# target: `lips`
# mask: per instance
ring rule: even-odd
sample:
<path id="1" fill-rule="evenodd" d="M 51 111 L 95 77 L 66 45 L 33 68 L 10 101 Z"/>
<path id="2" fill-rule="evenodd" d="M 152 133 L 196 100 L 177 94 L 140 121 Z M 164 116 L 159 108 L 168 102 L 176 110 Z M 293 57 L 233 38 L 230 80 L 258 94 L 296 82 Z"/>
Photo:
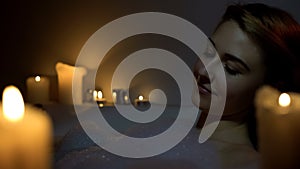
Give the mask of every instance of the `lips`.
<path id="1" fill-rule="evenodd" d="M 199 94 L 201 95 L 205 95 L 210 96 L 212 93 L 210 83 L 210 79 L 205 75 L 200 74 L 199 71 L 195 71 L 194 74 L 198 87 Z"/>
<path id="2" fill-rule="evenodd" d="M 198 84 L 198 86 L 199 94 L 206 95 L 211 95 L 211 90 L 208 89 L 208 88 L 201 84 Z"/>

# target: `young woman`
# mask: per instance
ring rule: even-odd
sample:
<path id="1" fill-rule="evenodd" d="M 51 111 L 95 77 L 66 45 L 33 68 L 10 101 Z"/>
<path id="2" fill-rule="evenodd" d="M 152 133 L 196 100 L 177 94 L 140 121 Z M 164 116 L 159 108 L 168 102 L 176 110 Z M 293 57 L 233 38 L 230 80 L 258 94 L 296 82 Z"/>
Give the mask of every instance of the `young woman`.
<path id="1" fill-rule="evenodd" d="M 260 4 L 250 4 L 246 5 L 237 5 L 229 6 L 222 19 L 210 39 L 216 50 L 222 62 L 226 73 L 227 89 L 227 99 L 222 120 L 214 133 L 209 140 L 199 145 L 198 139 L 200 130 L 193 128 L 188 135 L 180 143 L 170 150 L 162 154 L 153 157 L 137 159 L 124 158 L 117 156 L 105 151 L 98 147 L 90 146 L 84 150 L 72 152 L 56 163 L 56 168 L 108 168 L 121 169 L 152 168 L 204 169 L 245 169 L 260 168 L 260 156 L 251 143 L 248 134 L 253 132 L 255 137 L 254 121 L 254 114 L 253 101 L 256 90 L 261 86 L 266 84 L 271 85 L 283 91 L 291 90 L 295 89 L 293 74 L 297 58 L 296 54 L 299 49 L 300 33 L 298 24 L 290 15 L 283 11 Z M 199 60 L 195 65 L 194 72 L 199 87 L 201 116 L 198 124 L 200 128 L 209 126 L 202 126 L 210 106 L 211 97 L 210 82 L 204 66 Z M 162 119 L 160 125 L 154 126 L 154 132 L 165 126 L 169 119 Z M 144 128 L 137 128 L 134 133 L 140 133 L 151 132 Z M 252 124 L 248 128 L 254 130 L 250 132 L 247 131 L 247 124 Z M 73 137 L 70 140 L 75 140 L 79 137 Z M 69 140 L 66 136 L 65 140 Z M 67 142 L 62 143 L 67 145 Z"/>
<path id="2" fill-rule="evenodd" d="M 253 101 L 256 90 L 263 85 L 270 85 L 282 91 L 299 91 L 300 86 L 297 86 L 295 75 L 298 74 L 296 70 L 299 66 L 299 48 L 295 47 L 300 44 L 300 31 L 298 23 L 287 13 L 279 9 L 270 7 L 262 4 L 249 4 L 245 5 L 233 5 L 228 7 L 221 21 L 210 39 L 221 59 L 226 74 L 227 88 L 227 98 L 222 120 L 241 126 L 248 124 L 248 131 L 251 141 L 256 149 L 256 142 L 255 123 Z M 211 100 L 210 83 L 206 70 L 199 59 L 194 68 L 194 73 L 198 83 L 200 99 L 200 108 L 202 111 L 198 126 L 202 128 L 209 109 Z"/>

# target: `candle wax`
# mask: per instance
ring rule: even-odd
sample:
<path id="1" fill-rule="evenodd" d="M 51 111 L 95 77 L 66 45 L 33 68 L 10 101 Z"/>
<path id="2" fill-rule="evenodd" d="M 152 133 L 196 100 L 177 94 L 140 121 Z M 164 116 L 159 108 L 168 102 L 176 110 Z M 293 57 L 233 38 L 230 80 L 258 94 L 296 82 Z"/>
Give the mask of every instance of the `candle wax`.
<path id="1" fill-rule="evenodd" d="M 291 100 L 291 105 L 284 107 L 279 105 L 278 100 L 280 92 L 268 86 L 265 86 L 257 91 L 255 102 L 256 106 L 256 111 L 258 130 L 259 147 L 259 151 L 262 155 L 262 168 L 271 169 L 300 168 L 300 146 L 299 142 L 300 138 L 300 95 L 295 93 L 289 93 Z"/>
<path id="2" fill-rule="evenodd" d="M 15 122 L 11 122 L 4 118 L 2 110 L 2 102 L 0 105 L 0 112 L 1 116 L 0 121 L 0 130 L 1 134 L 0 145 L 0 169 L 10 169 L 14 168 L 27 169 L 50 169 L 52 161 L 51 153 L 52 149 L 52 134 L 51 124 L 50 120 L 44 111 L 27 104 L 25 106 L 25 111 L 23 119 L 19 121 Z"/>

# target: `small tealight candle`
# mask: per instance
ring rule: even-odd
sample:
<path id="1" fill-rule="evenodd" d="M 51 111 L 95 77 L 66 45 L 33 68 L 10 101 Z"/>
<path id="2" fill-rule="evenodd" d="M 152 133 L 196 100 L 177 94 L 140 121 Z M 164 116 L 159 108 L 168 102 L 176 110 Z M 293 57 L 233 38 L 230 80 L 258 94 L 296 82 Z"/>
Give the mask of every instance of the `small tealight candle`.
<path id="1" fill-rule="evenodd" d="M 29 103 L 36 104 L 42 104 L 49 103 L 50 101 L 50 79 L 46 76 L 31 76 L 33 77 L 28 77 L 26 81 L 27 93 L 27 100 Z"/>
<path id="2" fill-rule="evenodd" d="M 105 102 L 107 101 L 105 100 L 107 99 L 103 98 L 103 94 L 101 90 L 97 91 L 99 90 L 94 90 L 93 93 L 93 97 L 94 101 L 96 101 L 100 107 L 103 107 Z"/>
<path id="3" fill-rule="evenodd" d="M 135 98 L 135 105 L 138 106 L 145 106 L 149 105 L 149 101 L 146 99 L 141 95 L 140 94 L 137 98 L 136 100 Z"/>
<path id="4" fill-rule="evenodd" d="M 269 86 L 265 86 L 257 91 L 255 100 L 257 121 L 258 129 L 259 147 L 259 151 L 262 157 L 262 168 L 267 169 L 273 169 L 300 168 L 300 146 L 299 142 L 300 138 L 300 94 L 296 93 L 281 93 L 277 90 Z"/>

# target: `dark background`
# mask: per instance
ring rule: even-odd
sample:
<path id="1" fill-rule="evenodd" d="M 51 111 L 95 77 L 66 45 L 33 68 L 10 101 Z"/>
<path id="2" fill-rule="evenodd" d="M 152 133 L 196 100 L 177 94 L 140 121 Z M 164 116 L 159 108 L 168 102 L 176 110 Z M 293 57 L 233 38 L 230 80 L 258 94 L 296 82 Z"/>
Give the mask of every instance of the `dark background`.
<path id="1" fill-rule="evenodd" d="M 166 0 L 162 1 L 156 0 L 149 1 L 141 0 L 136 0 L 118 1 L 114 0 L 106 1 L 87 1 L 71 0 L 59 1 L 47 0 L 45 1 L 10 1 L 2 2 L 0 9 L 1 24 L 0 28 L 1 32 L 1 42 L 0 91 L 2 92 L 5 86 L 12 84 L 20 88 L 22 93 L 26 93 L 26 89 L 25 82 L 27 77 L 37 75 L 44 75 L 49 76 L 52 80 L 52 99 L 55 99 L 55 92 L 56 79 L 55 64 L 59 61 L 74 65 L 77 57 L 83 45 L 92 34 L 104 25 L 113 20 L 125 15 L 138 12 L 155 11 L 170 13 L 186 19 L 196 25 L 209 37 L 224 11 L 227 5 L 237 1 L 223 0 L 181 0 L 177 1 L 171 0 Z M 121 44 L 113 49 L 110 53 L 111 58 L 105 63 L 106 67 L 113 67 L 118 63 L 114 61 L 114 56 L 120 56 L 145 47 L 150 46 L 172 49 L 160 40 L 170 40 L 163 37 L 154 36 L 150 37 L 145 36 L 127 40 L 128 44 Z M 263 1 L 239 1 L 240 2 L 261 2 L 284 9 L 290 13 L 300 22 L 300 1 L 296 0 L 265 0 Z M 136 88 L 136 93 L 145 90 L 145 96 L 153 86 L 144 78 L 145 76 L 136 77 L 132 83 Z M 104 91 L 104 95 L 109 95 L 110 91 L 107 85 L 111 69 L 106 71 L 107 76 L 97 77 L 96 86 Z M 187 54 L 182 57 L 190 57 L 187 50 L 175 45 L 173 50 L 179 54 Z M 160 78 L 168 79 L 164 74 Z M 145 37 L 150 39 L 145 42 Z M 188 59 L 191 63 L 194 59 Z"/>

